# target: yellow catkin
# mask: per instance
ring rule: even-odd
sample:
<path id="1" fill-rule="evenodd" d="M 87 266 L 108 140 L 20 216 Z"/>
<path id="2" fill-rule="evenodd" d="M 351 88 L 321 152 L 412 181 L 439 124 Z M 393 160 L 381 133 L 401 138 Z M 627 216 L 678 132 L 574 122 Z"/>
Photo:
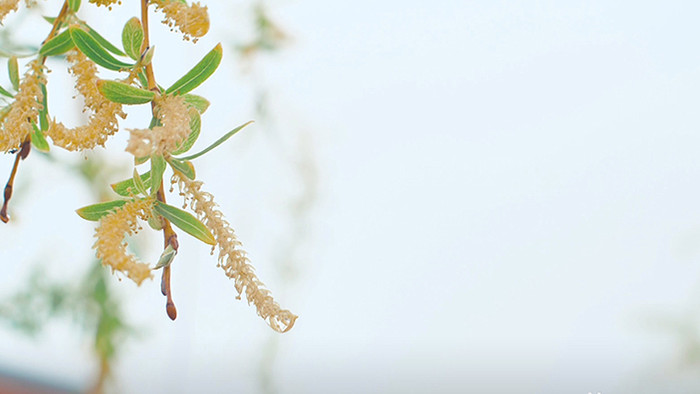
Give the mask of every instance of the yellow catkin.
<path id="1" fill-rule="evenodd" d="M 97 240 L 94 245 L 97 258 L 101 260 L 103 265 L 111 267 L 113 271 L 123 272 L 139 286 L 144 279 L 151 278 L 151 270 L 149 265 L 138 261 L 135 256 L 128 254 L 126 249 L 128 244 L 124 240 L 126 236 L 134 235 L 140 228 L 136 219 L 147 220 L 153 200 L 147 199 L 140 199 L 128 202 L 101 219 L 97 228 L 95 236 Z"/>
<path id="2" fill-rule="evenodd" d="M 55 145 L 71 151 L 89 149 L 103 145 L 109 137 L 118 131 L 118 116 L 122 118 L 126 117 L 121 105 L 110 101 L 103 97 L 98 90 L 96 83 L 98 79 L 96 65 L 82 53 L 76 50 L 72 50 L 67 55 L 67 59 L 71 65 L 69 70 L 76 78 L 76 89 L 84 99 L 85 106 L 84 111 L 89 109 L 92 113 L 86 125 L 73 128 L 69 128 L 54 119 L 50 123 L 49 129 L 46 133 L 53 141 Z"/>
<path id="3" fill-rule="evenodd" d="M 208 32 L 210 24 L 207 8 L 206 6 L 201 6 L 197 1 L 191 5 L 175 0 L 150 0 L 154 5 L 164 13 L 166 17 L 163 23 L 172 28 L 177 27 L 184 35 L 185 40 L 192 39 L 195 43 L 198 38 L 202 37 Z"/>
<path id="4" fill-rule="evenodd" d="M 18 91 L 8 113 L 4 120 L 0 134 L 0 150 L 5 151 L 18 148 L 21 144 L 25 137 L 33 131 L 31 121 L 37 121 L 39 112 L 42 108 L 43 95 L 41 89 L 41 84 L 46 83 L 44 72 L 44 67 L 38 59 L 28 64 L 29 68 L 25 74 Z"/>
<path id="5" fill-rule="evenodd" d="M 98 6 L 105 6 L 110 8 L 111 10 L 111 6 L 115 3 L 121 4 L 121 0 L 89 0 L 89 2 L 97 5 Z"/>
<path id="6" fill-rule="evenodd" d="M 219 250 L 218 260 L 227 277 L 234 280 L 234 285 L 240 297 L 244 292 L 248 302 L 254 304 L 258 313 L 268 324 L 273 330 L 284 333 L 290 330 L 298 317 L 288 310 L 281 309 L 255 274 L 254 269 L 248 262 L 245 251 L 241 249 L 241 245 L 232 229 L 218 209 L 212 195 L 201 190 L 202 182 L 188 179 L 176 173 L 173 178 L 179 185 L 181 194 L 192 209 L 214 236 Z"/>
<path id="7" fill-rule="evenodd" d="M 132 153 L 136 158 L 146 157 L 152 154 L 164 154 L 174 151 L 188 136 L 190 132 L 189 117 L 188 107 L 182 96 L 162 96 L 155 99 L 156 109 L 161 126 L 157 126 L 152 129 L 129 129 L 131 134 L 127 146 L 126 151 Z"/>
<path id="8" fill-rule="evenodd" d="M 20 0 L 0 0 L 0 23 L 3 23 L 2 22 L 7 15 L 8 14 L 13 11 L 16 11 L 18 7 L 19 1 Z"/>

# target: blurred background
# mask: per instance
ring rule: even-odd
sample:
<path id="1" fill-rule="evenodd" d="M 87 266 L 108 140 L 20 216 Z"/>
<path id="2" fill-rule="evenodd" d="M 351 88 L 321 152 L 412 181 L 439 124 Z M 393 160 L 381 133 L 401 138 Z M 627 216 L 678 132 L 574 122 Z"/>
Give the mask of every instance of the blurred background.
<path id="1" fill-rule="evenodd" d="M 301 316 L 290 333 L 276 335 L 236 293 L 204 245 L 183 235 L 173 270 L 173 294 L 180 314 L 174 323 L 167 318 L 157 280 L 138 286 L 92 269 L 94 224 L 80 219 L 73 211 L 98 199 L 85 178 L 116 182 L 131 175 L 125 132 L 94 153 L 71 155 L 53 148 L 51 158 L 33 155 L 21 165 L 11 207 L 12 223 L 2 226 L 0 296 L 5 325 L 0 326 L 0 373 L 73 391 L 90 390 L 100 372 L 90 320 L 96 309 L 118 316 L 107 392 L 248 392 L 271 393 L 345 392 L 612 393 L 692 393 L 700 391 L 700 164 L 700 53 L 695 50 L 700 4 L 693 2 L 569 1 L 353 1 L 208 1 L 212 30 L 196 45 L 182 41 L 153 15 L 154 64 L 158 81 L 174 81 L 219 41 L 225 44 L 224 61 L 216 74 L 195 92 L 210 99 L 198 148 L 251 118 L 257 122 L 196 164 L 199 175 L 233 225 L 259 275 L 282 306 Z M 4 42 L 37 45 L 50 27 L 38 15 L 56 15 L 60 2 L 48 1 L 10 16 L 4 24 L 14 32 Z M 110 12 L 85 3 L 81 15 L 111 41 L 120 42 L 121 25 L 139 9 L 131 0 Z M 69 307 L 84 283 L 104 283 L 114 301 L 76 311 Z M 158 259 L 161 235 L 146 230 L 133 242 L 145 261 Z M 49 102 L 53 113 L 78 125 L 82 118 L 76 103 Z M 49 89 L 73 89 L 63 63 L 55 61 Z M 122 127 L 142 127 L 147 120 L 147 109 L 132 111 Z M 1 165 L 9 175 L 13 157 L 7 155 Z M 98 173 L 89 163 L 105 164 L 111 171 Z"/>

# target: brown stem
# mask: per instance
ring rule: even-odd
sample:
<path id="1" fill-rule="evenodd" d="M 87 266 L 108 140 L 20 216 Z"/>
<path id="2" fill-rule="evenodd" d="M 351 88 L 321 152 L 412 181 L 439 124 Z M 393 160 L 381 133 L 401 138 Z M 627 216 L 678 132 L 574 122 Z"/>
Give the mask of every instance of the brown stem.
<path id="1" fill-rule="evenodd" d="M 9 222 L 9 217 L 7 212 L 9 201 L 12 196 L 14 180 L 17 172 L 20 160 L 26 158 L 29 152 L 31 145 L 29 138 L 25 138 L 25 139 L 21 146 L 20 150 L 16 153 L 16 157 L 14 163 L 9 179 L 4 189 L 4 202 L 0 211 L 0 220 L 5 223 Z"/>
<path id="2" fill-rule="evenodd" d="M 161 283 L 161 292 L 166 298 L 166 311 L 168 316 L 171 320 L 175 320 L 177 316 L 177 311 L 172 298 L 172 292 L 170 287 L 171 267 L 169 265 L 163 268 Z M 149 0 L 141 0 L 141 22 L 144 33 L 144 38 L 140 53 L 144 53 L 150 46 L 149 36 L 148 9 Z M 177 235 L 174 231 L 169 221 L 161 216 L 164 239 L 164 248 L 170 246 L 177 251 L 179 244 L 177 239 Z M 145 69 L 146 76 L 148 84 L 148 89 L 154 91 L 159 91 L 155 78 L 152 63 L 149 63 Z M 162 178 L 156 195 L 158 201 L 165 203 L 165 195 Z M 155 109 L 155 103 L 151 102 L 152 113 L 154 117 L 156 116 Z"/>
<path id="3" fill-rule="evenodd" d="M 29 134 L 28 134 L 21 145 L 20 149 L 16 152 L 16 156 L 9 179 L 4 189 L 4 201 L 1 209 L 0 210 L 0 220 L 5 223 L 9 222 L 9 217 L 7 212 L 9 201 L 12 196 L 14 180 L 17 172 L 20 160 L 26 159 L 30 152 L 31 148 L 31 142 Z M 65 0 L 62 7 L 52 26 L 52 28 L 46 38 L 42 41 L 42 45 L 54 37 L 65 17 L 68 13 L 69 9 L 68 1 Z M 45 63 L 47 57 L 41 57 L 41 65 Z"/>

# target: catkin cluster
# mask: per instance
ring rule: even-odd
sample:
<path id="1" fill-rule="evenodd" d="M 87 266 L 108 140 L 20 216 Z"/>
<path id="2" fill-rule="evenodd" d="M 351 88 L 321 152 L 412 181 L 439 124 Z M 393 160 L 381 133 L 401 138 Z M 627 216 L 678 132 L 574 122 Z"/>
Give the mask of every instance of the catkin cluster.
<path id="1" fill-rule="evenodd" d="M 273 298 L 255 274 L 254 269 L 248 262 L 245 251 L 241 249 L 241 244 L 234 232 L 215 203 L 211 194 L 201 190 L 202 182 L 188 179 L 176 172 L 173 178 L 179 185 L 180 193 L 185 198 L 185 205 L 189 205 L 215 237 L 219 252 L 218 256 L 219 266 L 223 269 L 227 277 L 234 280 L 234 285 L 240 297 L 244 292 L 248 302 L 254 304 L 258 313 L 269 325 L 274 330 L 280 332 L 288 332 L 293 326 L 298 317 L 288 310 L 283 310 Z"/>

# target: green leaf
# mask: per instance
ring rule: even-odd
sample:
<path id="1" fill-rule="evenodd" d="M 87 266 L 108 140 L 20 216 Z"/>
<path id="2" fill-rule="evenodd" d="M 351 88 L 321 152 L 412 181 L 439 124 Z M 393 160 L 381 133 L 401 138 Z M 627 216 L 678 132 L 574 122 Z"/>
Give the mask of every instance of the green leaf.
<path id="1" fill-rule="evenodd" d="M 122 34 L 122 43 L 124 50 L 129 57 L 136 61 L 140 60 L 141 48 L 144 38 L 144 31 L 138 18 L 134 17 L 128 20 L 123 29 Z"/>
<path id="2" fill-rule="evenodd" d="M 168 245 L 160 256 L 159 260 L 154 268 L 154 270 L 169 266 L 172 262 L 178 251 L 174 249 L 170 243 Z"/>
<path id="3" fill-rule="evenodd" d="M 143 88 L 147 88 L 148 87 L 148 83 L 147 78 L 144 72 L 143 71 L 139 71 L 137 75 L 140 83 Z"/>
<path id="4" fill-rule="evenodd" d="M 184 161 L 171 157 L 168 161 L 172 168 L 186 176 L 188 178 L 194 180 L 196 176 L 195 170 L 193 164 L 189 161 Z"/>
<path id="5" fill-rule="evenodd" d="M 46 132 L 49 129 L 48 112 L 47 89 L 45 84 L 41 84 L 42 96 L 42 108 L 39 112 L 40 127 L 42 132 Z"/>
<path id="6" fill-rule="evenodd" d="M 189 114 L 190 116 L 189 127 L 190 125 L 190 132 L 188 136 L 176 150 L 171 153 L 174 155 L 181 154 L 189 151 L 199 137 L 201 130 L 201 118 L 199 114 L 196 109 L 190 108 Z"/>
<path id="7" fill-rule="evenodd" d="M 58 35 L 54 37 L 44 44 L 39 51 L 39 54 L 43 56 L 54 56 L 62 54 L 70 50 L 75 46 L 72 39 L 69 31 L 65 29 L 65 31 Z"/>
<path id="8" fill-rule="evenodd" d="M 83 28 L 87 29 L 87 33 L 95 39 L 102 47 L 115 54 L 121 56 L 126 56 L 126 54 L 102 36 L 95 30 L 90 26 L 85 23 L 81 23 Z"/>
<path id="9" fill-rule="evenodd" d="M 118 194 L 122 196 L 128 197 L 132 193 L 134 193 L 138 190 L 134 183 L 134 178 L 118 182 L 110 185 L 113 190 Z M 150 171 L 148 171 L 143 174 L 139 175 L 142 182 L 143 182 L 146 189 L 150 186 Z"/>
<path id="10" fill-rule="evenodd" d="M 0 86 L 0 94 L 4 95 L 8 97 L 13 98 L 14 96 L 6 90 Z"/>
<path id="11" fill-rule="evenodd" d="M 45 137 L 43 133 L 37 126 L 33 121 L 32 123 L 33 131 L 30 137 L 32 145 L 37 149 L 42 152 L 49 152 L 50 146 Z"/>
<path id="12" fill-rule="evenodd" d="M 149 65 L 152 61 L 154 55 L 155 45 L 151 46 L 144 52 L 143 56 L 140 61 L 140 65 L 145 66 Z"/>
<path id="13" fill-rule="evenodd" d="M 166 161 L 162 155 L 151 155 L 151 195 L 155 195 L 161 185 L 163 173 L 165 172 L 166 166 Z"/>
<path id="14" fill-rule="evenodd" d="M 13 87 L 15 91 L 19 91 L 19 78 L 18 61 L 16 56 L 11 56 L 8 60 L 8 67 L 9 77 Z"/>
<path id="15" fill-rule="evenodd" d="M 76 12 L 79 10 L 81 3 L 81 1 L 79 0 L 68 0 L 69 7 L 71 11 L 75 13 Z"/>
<path id="16" fill-rule="evenodd" d="M 86 32 L 77 27 L 73 27 L 69 29 L 73 41 L 80 51 L 97 64 L 105 68 L 116 71 L 126 68 L 134 67 L 133 65 L 122 62 L 116 59 L 103 48 L 98 41 Z"/>
<path id="17" fill-rule="evenodd" d="M 190 106 L 196 109 L 201 115 L 207 110 L 211 103 L 204 97 L 192 94 L 185 94 L 184 97 L 185 102 Z"/>
<path id="18" fill-rule="evenodd" d="M 166 94 L 176 93 L 177 94 L 185 94 L 197 87 L 213 74 L 220 63 L 222 58 L 222 46 L 220 42 L 216 47 L 212 49 L 209 53 L 186 74 L 166 90 Z"/>
<path id="19" fill-rule="evenodd" d="M 49 24 L 53 24 L 55 22 L 56 18 L 56 17 L 43 16 L 43 19 L 47 21 Z"/>
<path id="20" fill-rule="evenodd" d="M 109 100 L 116 103 L 123 104 L 142 104 L 150 102 L 156 97 L 154 92 L 139 88 L 120 82 L 109 80 L 99 80 L 97 83 L 97 87 L 101 94 Z"/>
<path id="21" fill-rule="evenodd" d="M 171 222 L 171 223 L 187 233 L 204 242 L 210 245 L 215 245 L 216 241 L 210 231 L 199 220 L 189 213 L 180 209 L 161 202 L 156 202 L 154 207 L 156 212 Z"/>
<path id="22" fill-rule="evenodd" d="M 147 189 L 141 177 L 136 169 L 133 170 L 133 175 L 132 177 L 133 183 L 137 191 L 144 195 L 148 195 Z"/>
<path id="23" fill-rule="evenodd" d="M 95 204 L 84 207 L 76 210 L 77 214 L 84 219 L 91 221 L 97 221 L 111 212 L 115 209 L 122 206 L 126 204 L 127 200 L 115 200 L 108 202 Z"/>
<path id="24" fill-rule="evenodd" d="M 205 149 L 195 154 L 177 159 L 181 160 L 192 160 L 201 156 L 207 153 L 221 144 L 249 124 L 253 123 L 253 121 L 250 121 L 232 130 L 220 138 L 214 143 Z"/>

